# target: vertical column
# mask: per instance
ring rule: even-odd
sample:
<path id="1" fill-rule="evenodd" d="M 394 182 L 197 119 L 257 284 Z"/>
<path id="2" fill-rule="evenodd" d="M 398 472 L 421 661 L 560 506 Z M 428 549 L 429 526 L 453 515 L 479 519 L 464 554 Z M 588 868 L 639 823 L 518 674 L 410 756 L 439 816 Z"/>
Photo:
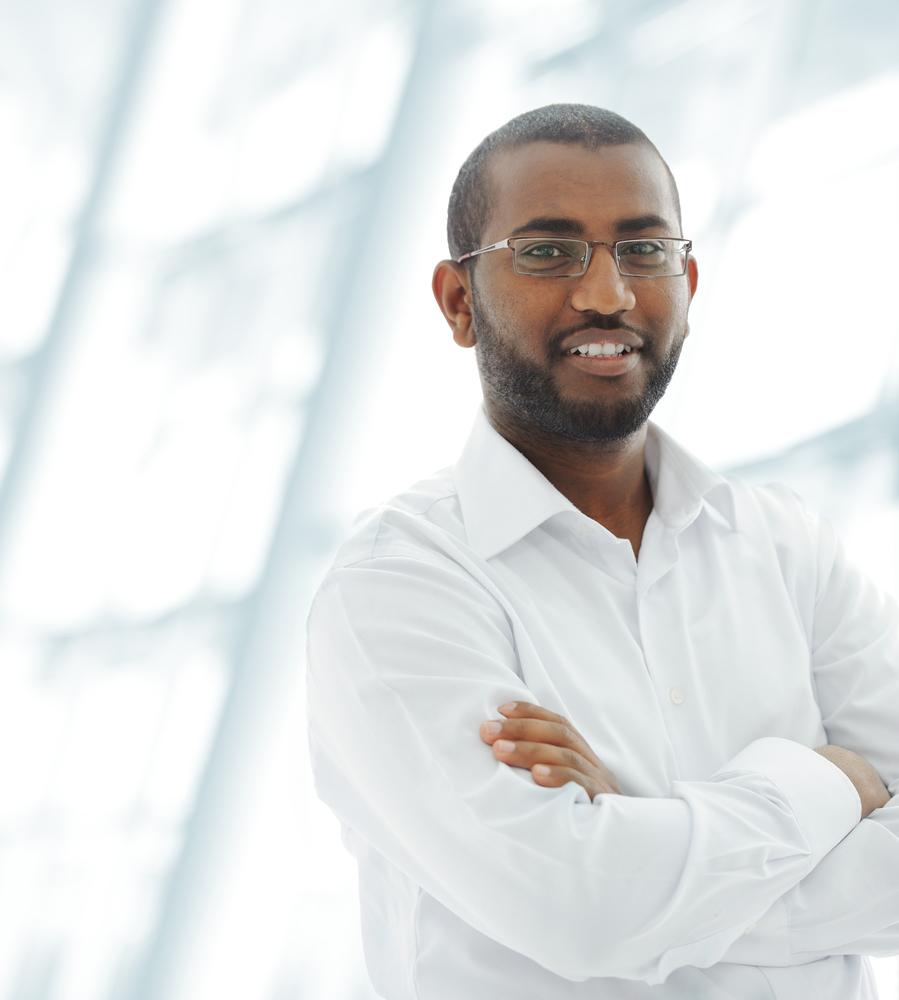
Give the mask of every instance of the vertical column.
<path id="1" fill-rule="evenodd" d="M 322 554 L 330 551 L 340 456 L 354 433 L 374 338 L 383 334 L 373 317 L 379 320 L 410 246 L 414 220 L 409 218 L 410 192 L 429 164 L 432 142 L 442 125 L 441 106 L 455 60 L 464 46 L 449 2 L 422 0 L 417 6 L 418 28 L 415 51 L 390 138 L 380 162 L 369 173 L 368 211 L 361 217 L 342 258 L 330 316 L 327 355 L 319 382 L 307 405 L 305 431 L 291 472 L 280 517 L 260 585 L 248 602 L 247 615 L 235 645 L 232 684 L 186 834 L 181 855 L 170 878 L 160 911 L 155 936 L 134 979 L 130 1000 L 186 1000 L 197 960 L 196 947 L 214 910 L 216 891 L 234 864 L 272 718 L 302 667 L 302 634 L 309 600 L 322 568 Z"/>

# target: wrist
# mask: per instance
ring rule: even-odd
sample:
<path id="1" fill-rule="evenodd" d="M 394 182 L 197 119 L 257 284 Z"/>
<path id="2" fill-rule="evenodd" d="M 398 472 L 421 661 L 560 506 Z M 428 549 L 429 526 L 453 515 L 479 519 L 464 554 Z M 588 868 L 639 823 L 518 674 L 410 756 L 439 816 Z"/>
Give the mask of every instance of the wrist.
<path id="1" fill-rule="evenodd" d="M 861 803 L 861 818 L 867 817 L 873 810 L 886 804 L 889 799 L 889 795 L 879 775 L 864 757 L 846 748 L 835 745 L 827 745 L 814 749 L 818 754 L 831 762 L 845 774 L 853 784 Z"/>

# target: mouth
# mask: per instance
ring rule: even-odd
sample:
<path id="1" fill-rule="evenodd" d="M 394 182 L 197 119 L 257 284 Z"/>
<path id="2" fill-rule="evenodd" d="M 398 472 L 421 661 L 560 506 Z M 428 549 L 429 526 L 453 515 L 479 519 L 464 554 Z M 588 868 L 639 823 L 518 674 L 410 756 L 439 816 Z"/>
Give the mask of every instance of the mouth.
<path id="1" fill-rule="evenodd" d="M 618 342 L 604 341 L 586 343 L 573 347 L 567 351 L 569 355 L 594 358 L 613 358 L 628 354 L 635 350 L 634 346 Z"/>
<path id="2" fill-rule="evenodd" d="M 562 356 L 567 363 L 587 375 L 605 377 L 622 376 L 638 367 L 643 342 L 634 343 L 635 338 L 623 331 L 616 331 L 620 337 L 622 332 L 629 343 L 616 339 L 600 339 L 587 341 L 564 350 Z"/>

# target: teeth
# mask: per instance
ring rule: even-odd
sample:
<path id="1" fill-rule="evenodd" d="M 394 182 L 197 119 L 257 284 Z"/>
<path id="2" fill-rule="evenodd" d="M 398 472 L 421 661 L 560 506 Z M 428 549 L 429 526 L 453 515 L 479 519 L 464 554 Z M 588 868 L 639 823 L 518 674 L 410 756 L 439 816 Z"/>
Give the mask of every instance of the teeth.
<path id="1" fill-rule="evenodd" d="M 614 344 L 607 342 L 599 343 L 583 344 L 569 350 L 569 354 L 594 357 L 600 356 L 607 357 L 630 353 L 633 349 L 629 346 L 624 345 L 620 343 Z"/>

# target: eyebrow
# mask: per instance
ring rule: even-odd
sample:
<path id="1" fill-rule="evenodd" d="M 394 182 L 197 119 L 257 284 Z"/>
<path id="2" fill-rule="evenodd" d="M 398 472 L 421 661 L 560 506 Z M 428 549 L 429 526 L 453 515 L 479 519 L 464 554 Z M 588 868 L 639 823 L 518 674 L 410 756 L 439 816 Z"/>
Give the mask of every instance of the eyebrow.
<path id="1" fill-rule="evenodd" d="M 615 224 L 615 231 L 618 233 L 637 233 L 650 228 L 660 228 L 675 232 L 674 227 L 665 219 L 658 215 L 650 214 L 644 216 L 628 219 L 621 220 Z"/>
<path id="2" fill-rule="evenodd" d="M 583 223 L 569 217 L 535 217 L 513 231 L 510 236 L 516 236 L 531 233 L 541 233 L 576 237 L 583 236 L 584 228 Z M 672 232 L 676 229 L 664 218 L 654 213 L 643 216 L 620 220 L 615 223 L 614 229 L 617 234 L 634 234 L 653 228 L 661 228 Z"/>
<path id="3" fill-rule="evenodd" d="M 584 228 L 582 224 L 575 219 L 564 217 L 535 217 L 523 225 L 516 228 L 511 235 L 515 236 L 531 232 L 547 233 L 556 235 L 579 236 L 583 234 Z"/>

